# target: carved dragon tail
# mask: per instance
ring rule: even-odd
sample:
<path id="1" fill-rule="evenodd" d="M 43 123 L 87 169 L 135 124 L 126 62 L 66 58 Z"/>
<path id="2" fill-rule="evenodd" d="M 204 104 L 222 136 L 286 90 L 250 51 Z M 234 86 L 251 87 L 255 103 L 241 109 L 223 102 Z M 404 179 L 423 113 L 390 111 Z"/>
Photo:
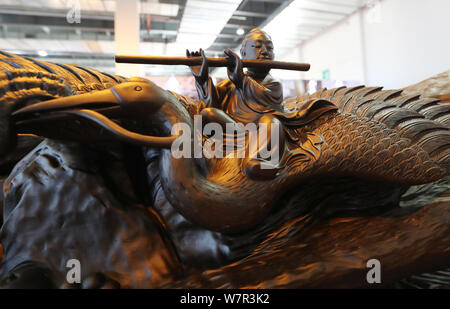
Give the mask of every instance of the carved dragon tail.
<path id="1" fill-rule="evenodd" d="M 27 57 L 23 57 L 5 52 L 0 51 L 0 71 L 10 71 L 21 70 L 39 72 L 45 74 L 52 74 L 61 78 L 80 94 L 92 91 L 106 89 L 123 82 L 125 78 L 120 76 L 101 72 L 94 69 L 68 64 L 62 64 L 43 61 Z"/>
<path id="2" fill-rule="evenodd" d="M 444 104 L 440 104 L 438 99 L 428 98 L 421 98 L 420 95 L 402 95 L 402 90 L 393 90 L 383 91 L 381 87 L 356 87 L 348 89 L 336 89 L 336 91 L 323 91 L 321 96 L 329 96 L 333 102 L 334 100 L 342 112 L 356 115 L 359 118 L 366 118 L 375 120 L 384 124 L 389 128 L 398 131 L 402 137 L 410 139 L 411 143 L 420 147 L 428 153 L 430 157 L 440 163 L 450 174 L 450 105 Z"/>
<path id="3" fill-rule="evenodd" d="M 336 170 L 340 172 L 351 171 L 359 176 L 364 174 L 385 180 L 403 183 L 416 184 L 425 183 L 437 180 L 450 174 L 450 105 L 440 104 L 438 99 L 422 98 L 418 95 L 403 96 L 401 90 L 393 90 L 383 91 L 381 87 L 369 87 L 359 86 L 351 88 L 323 89 L 311 95 L 297 98 L 297 101 L 301 101 L 319 98 L 333 102 L 339 109 L 340 113 L 336 116 L 321 120 L 316 124 L 323 133 L 327 144 L 322 148 L 324 160 L 319 164 Z M 328 162 L 333 159 L 337 162 Z"/>

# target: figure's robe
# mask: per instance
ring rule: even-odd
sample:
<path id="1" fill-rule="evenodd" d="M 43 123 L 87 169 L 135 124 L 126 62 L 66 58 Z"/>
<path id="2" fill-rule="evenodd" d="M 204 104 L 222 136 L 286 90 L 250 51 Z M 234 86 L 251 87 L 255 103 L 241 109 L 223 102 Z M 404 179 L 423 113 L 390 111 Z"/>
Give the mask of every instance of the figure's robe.
<path id="1" fill-rule="evenodd" d="M 214 86 L 211 77 L 205 85 L 196 84 L 200 100 L 204 102 L 206 107 L 214 107 L 224 111 L 236 121 L 245 124 L 252 122 L 256 122 L 263 114 L 283 110 L 282 105 L 283 99 L 282 86 L 280 82 L 274 79 L 269 73 L 260 83 L 247 74 L 244 74 L 243 87 L 242 89 L 237 88 L 231 80 L 227 79 Z"/>

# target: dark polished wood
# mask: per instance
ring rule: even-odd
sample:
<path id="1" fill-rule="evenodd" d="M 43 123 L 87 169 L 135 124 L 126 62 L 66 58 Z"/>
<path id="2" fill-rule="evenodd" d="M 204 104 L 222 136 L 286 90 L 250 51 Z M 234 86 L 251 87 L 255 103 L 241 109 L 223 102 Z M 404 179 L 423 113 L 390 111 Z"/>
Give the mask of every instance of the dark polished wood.
<path id="1" fill-rule="evenodd" d="M 190 58 L 186 57 L 172 57 L 150 56 L 115 55 L 115 61 L 118 63 L 147 64 L 166 65 L 181 65 L 194 66 L 202 64 L 202 57 L 194 57 Z M 247 59 L 242 59 L 243 65 L 245 67 L 264 68 L 300 71 L 309 71 L 310 67 L 310 64 L 302 63 L 286 62 L 269 60 Z M 226 67 L 232 64 L 228 58 L 222 57 L 218 58 L 207 58 L 209 67 Z"/>

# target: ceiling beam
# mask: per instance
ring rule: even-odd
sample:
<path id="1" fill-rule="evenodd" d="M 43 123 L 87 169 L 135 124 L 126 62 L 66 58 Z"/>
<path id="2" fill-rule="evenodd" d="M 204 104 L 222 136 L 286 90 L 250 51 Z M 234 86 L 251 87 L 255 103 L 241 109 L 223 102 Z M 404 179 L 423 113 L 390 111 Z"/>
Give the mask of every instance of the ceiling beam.
<path id="1" fill-rule="evenodd" d="M 20 7 L 15 7 L 11 8 L 10 6 L 6 7 L 0 5 L 0 14 L 3 15 L 22 16 L 45 17 L 51 17 L 64 19 L 65 23 L 67 23 L 66 17 L 68 12 L 65 10 L 51 9 L 47 9 L 35 8 L 31 9 Z M 85 22 L 85 20 L 89 21 L 93 20 L 97 20 L 114 21 L 114 13 L 108 12 L 90 12 L 82 11 L 82 22 L 81 24 Z M 155 15 L 151 14 L 151 19 L 157 21 L 169 23 L 178 23 L 180 22 L 179 18 L 160 15 Z"/>
<path id="2" fill-rule="evenodd" d="M 0 14 L 0 24 L 18 27 L 31 28 L 35 33 L 37 29 L 42 29 L 42 27 L 48 27 L 50 35 L 53 30 L 63 30 L 72 33 L 76 30 L 90 32 L 107 32 L 114 33 L 114 20 L 101 20 L 84 18 L 81 24 L 68 24 L 65 18 L 50 16 L 38 16 L 24 15 L 26 16 L 11 14 Z M 150 29 L 159 32 L 166 32 L 172 34 L 178 30 L 179 23 L 162 21 L 152 18 L 151 21 L 151 25 Z M 145 25 L 141 25 L 141 29 L 145 29 Z M 25 28 L 24 32 L 28 30 Z"/>
<path id="3" fill-rule="evenodd" d="M 221 38 L 230 38 L 232 39 L 240 38 L 244 37 L 236 34 L 228 34 L 222 33 L 220 34 L 216 37 Z"/>
<path id="4" fill-rule="evenodd" d="M 255 27 L 253 25 L 239 24 L 233 24 L 229 23 L 225 25 L 224 28 L 239 28 L 250 29 Z"/>
<path id="5" fill-rule="evenodd" d="M 57 17 L 62 17 L 66 18 L 67 14 L 67 10 L 54 9 L 34 7 L 30 8 L 21 6 L 0 6 L 0 14 L 7 14 L 27 16 L 34 16 Z M 114 14 L 110 12 L 89 12 L 83 11 L 82 18 L 90 19 L 105 20 L 114 20 Z"/>
<path id="6" fill-rule="evenodd" d="M 231 45 L 230 42 L 215 42 L 211 45 L 222 46 L 226 46 L 231 47 L 232 43 Z"/>
<path id="7" fill-rule="evenodd" d="M 260 17 L 265 18 L 269 16 L 271 14 L 259 12 L 248 11 L 238 10 L 233 13 L 233 16 L 237 16 L 252 17 Z"/>
<path id="8" fill-rule="evenodd" d="M 252 2 L 258 2 L 273 3 L 280 4 L 286 1 L 287 0 L 249 0 Z"/>
<path id="9" fill-rule="evenodd" d="M 108 60 L 114 60 L 114 54 L 100 53 L 96 53 L 74 52 L 60 52 L 48 51 L 48 57 L 42 57 L 38 55 L 37 51 L 26 51 L 16 50 L 14 51 L 10 51 L 22 56 L 38 57 L 42 59 L 56 58 L 79 59 L 85 59 Z"/>

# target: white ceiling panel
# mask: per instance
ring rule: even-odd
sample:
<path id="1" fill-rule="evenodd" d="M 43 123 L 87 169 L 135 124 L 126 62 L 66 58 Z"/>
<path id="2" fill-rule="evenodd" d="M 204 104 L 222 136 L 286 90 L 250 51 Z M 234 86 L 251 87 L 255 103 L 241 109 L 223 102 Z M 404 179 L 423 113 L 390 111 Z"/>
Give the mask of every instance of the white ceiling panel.
<path id="1" fill-rule="evenodd" d="M 77 0 L 80 2 L 82 11 L 104 11 L 104 7 L 101 1 L 95 0 Z"/>
<path id="2" fill-rule="evenodd" d="M 50 7 L 58 9 L 63 9 L 67 8 L 66 0 L 44 0 L 42 4 L 41 2 L 41 7 Z M 31 0 L 30 2 L 32 2 Z"/>
<path id="3" fill-rule="evenodd" d="M 0 0 L 0 5 L 7 6 L 18 6 L 28 8 L 45 8 L 62 10 L 70 7 L 76 1 L 66 0 Z M 157 0 L 147 0 L 141 3 L 140 13 L 167 16 L 177 16 L 179 8 L 178 4 L 161 3 Z M 116 5 L 115 0 L 78 0 L 82 11 L 91 12 L 114 12 Z"/>
<path id="4" fill-rule="evenodd" d="M 15 5 L 20 4 L 17 0 L 0 0 L 0 5 Z"/>
<path id="5" fill-rule="evenodd" d="M 91 50 L 87 44 L 86 45 L 86 41 L 76 41 L 64 40 L 60 40 L 58 41 L 64 50 L 83 53 L 91 52 Z"/>
<path id="6" fill-rule="evenodd" d="M 2 49 L 7 50 L 13 50 L 17 49 L 17 46 L 13 43 L 15 42 L 10 42 L 10 40 L 9 39 L 5 39 L 1 38 L 0 41 L 0 45 Z"/>
<path id="7" fill-rule="evenodd" d="M 343 1 L 333 2 L 326 2 L 310 0 L 305 0 L 299 3 L 298 2 L 297 8 L 306 9 L 325 12 L 343 14 L 345 15 L 353 12 L 354 10 L 355 5 L 342 5 Z"/>
<path id="8" fill-rule="evenodd" d="M 178 16 L 179 6 L 175 4 L 160 3 L 156 1 L 150 1 L 152 2 L 145 1 L 147 2 L 141 2 L 141 5 L 140 12 L 144 14 L 149 14 L 167 16 Z"/>
<path id="9" fill-rule="evenodd" d="M 231 17 L 241 2 L 241 0 L 188 0 L 185 7 L 184 14 L 182 18 L 176 43 L 180 46 L 179 51 L 181 53 L 185 53 L 183 49 L 196 49 L 201 48 L 206 49 L 212 44 L 217 36 Z"/>
<path id="10" fill-rule="evenodd" d="M 103 1 L 106 11 L 114 12 L 116 7 L 116 3 L 115 0 L 105 0 Z"/>
<path id="11" fill-rule="evenodd" d="M 367 3 L 367 0 L 294 0 L 271 21 L 263 29 L 271 35 L 275 48 L 275 53 L 281 56 L 304 41 L 316 35 L 320 32 L 351 14 Z"/>
<path id="12" fill-rule="evenodd" d="M 99 50 L 93 50 L 89 41 L 57 40 L 35 39 L 0 39 L 1 50 L 13 50 L 34 51 L 43 50 L 49 52 L 64 52 L 71 53 L 69 52 L 80 53 L 98 53 Z M 110 54 L 114 54 L 115 47 L 113 41 L 93 41 L 100 47 L 101 53 Z"/>
<path id="13" fill-rule="evenodd" d="M 114 45 L 116 45 L 114 41 L 97 41 L 100 48 L 102 52 L 102 53 L 111 54 L 115 54 L 116 46 Z"/>

